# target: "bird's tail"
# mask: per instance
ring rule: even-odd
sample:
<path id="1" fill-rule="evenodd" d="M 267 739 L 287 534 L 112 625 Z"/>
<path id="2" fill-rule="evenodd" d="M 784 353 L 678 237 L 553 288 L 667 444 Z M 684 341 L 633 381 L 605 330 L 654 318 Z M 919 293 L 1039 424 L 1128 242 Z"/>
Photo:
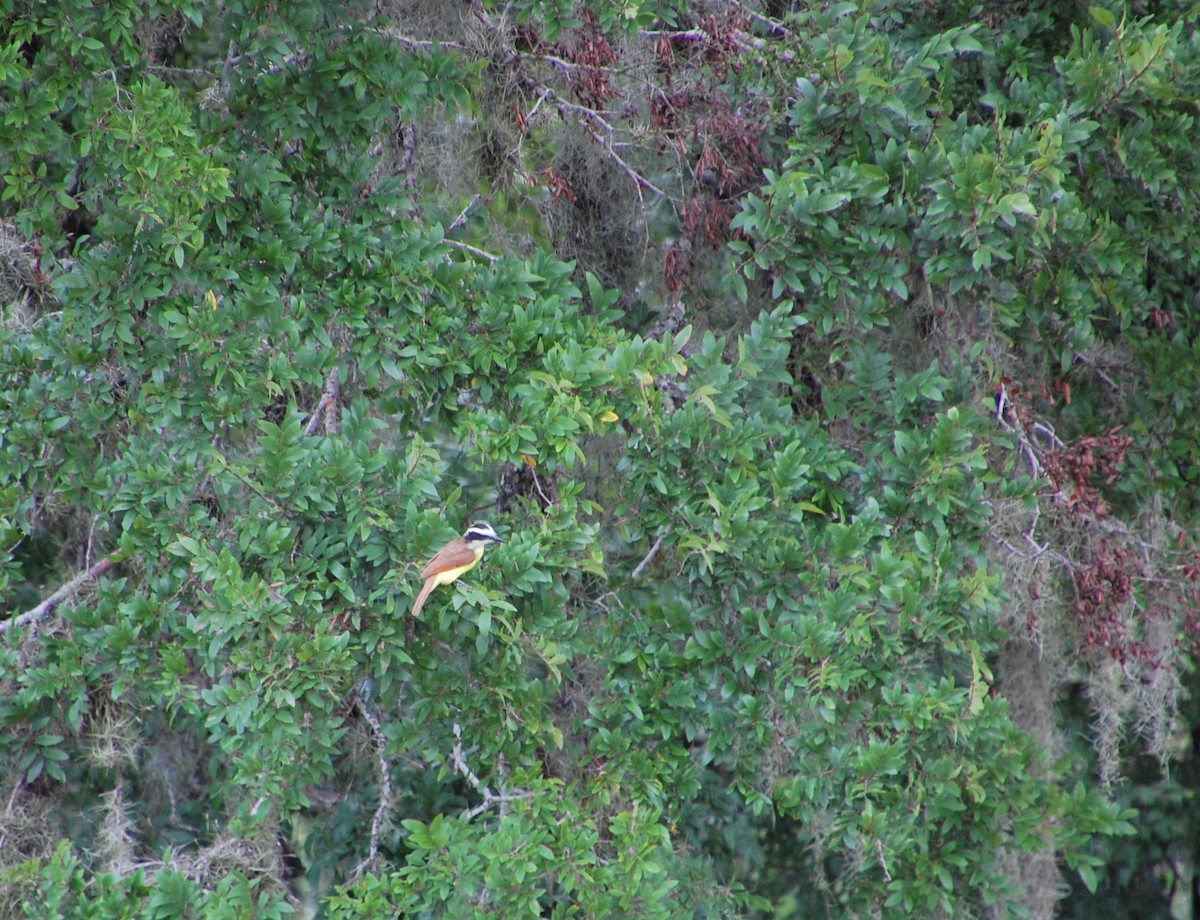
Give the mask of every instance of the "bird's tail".
<path id="1" fill-rule="evenodd" d="M 429 595 L 436 586 L 436 582 L 434 578 L 428 578 L 425 582 L 413 605 L 411 612 L 411 616 L 415 617 L 419 616 L 420 612 L 426 601 Z"/>

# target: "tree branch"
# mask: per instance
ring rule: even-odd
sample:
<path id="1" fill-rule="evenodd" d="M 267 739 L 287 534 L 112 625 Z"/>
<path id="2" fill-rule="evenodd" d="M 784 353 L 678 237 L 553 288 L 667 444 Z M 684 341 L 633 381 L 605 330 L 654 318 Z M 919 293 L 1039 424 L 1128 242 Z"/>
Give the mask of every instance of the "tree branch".
<path id="1" fill-rule="evenodd" d="M 444 49 L 467 53 L 472 49 L 458 42 L 438 40 L 426 40 L 416 39 L 405 35 L 393 29 L 381 28 L 371 28 L 363 30 L 357 29 L 342 29 L 348 32 L 373 34 L 393 41 L 411 50 L 421 50 L 428 51 Z"/>
<path id="2" fill-rule="evenodd" d="M 634 185 L 639 201 L 645 201 L 641 190 L 646 189 L 670 201 L 677 201 L 673 197 L 640 174 L 616 152 L 613 139 L 616 133 L 616 127 L 595 109 L 568 101 L 550 87 L 540 86 L 541 96 L 527 117 L 531 120 L 544 101 L 550 101 L 558 110 L 560 117 L 565 119 L 567 111 L 576 116 L 579 124 L 593 140 L 599 145 L 618 168 L 627 175 Z M 607 136 L 603 138 L 595 126 L 601 127 Z"/>
<path id="3" fill-rule="evenodd" d="M 481 194 L 476 194 L 472 199 L 454 220 L 445 228 L 445 233 L 449 234 L 465 224 L 469 215 L 482 198 Z"/>
<path id="4" fill-rule="evenodd" d="M 318 404 L 304 430 L 306 436 L 312 436 L 324 421 L 326 433 L 332 435 L 340 434 L 340 418 L 337 410 L 340 397 L 340 377 L 338 369 L 334 367 L 328 375 L 326 385 Z"/>
<path id="5" fill-rule="evenodd" d="M 598 110 L 571 102 L 540 80 L 536 81 L 530 79 L 528 88 L 539 93 L 540 97 L 526 118 L 531 120 L 547 99 L 552 100 L 563 119 L 566 112 L 571 112 L 578 118 L 579 124 L 603 149 L 605 153 L 633 182 L 639 201 L 644 201 L 643 188 L 669 200 L 675 200 L 635 170 L 615 151 L 613 141 L 617 129 Z M 537 52 L 527 53 L 519 52 L 512 48 L 500 27 L 494 24 L 480 5 L 474 9 L 476 17 L 496 40 L 511 62 L 519 62 L 523 60 L 540 60 L 553 66 L 569 77 L 572 71 L 602 71 L 617 72 L 608 68 L 577 64 L 557 56 Z M 595 126 L 600 125 L 608 137 L 601 137 Z"/>
<path id="6" fill-rule="evenodd" d="M 751 18 L 775 37 L 786 38 L 792 38 L 792 32 L 777 20 L 745 7 L 739 0 L 723 0 L 724 4 Z"/>
<path id="7" fill-rule="evenodd" d="M 660 40 L 690 44 L 706 43 L 712 40 L 713 36 L 703 29 L 698 28 L 687 30 L 639 30 L 639 36 L 655 41 Z M 733 35 L 733 41 L 741 52 L 752 54 L 763 54 L 768 48 L 775 47 L 765 40 L 738 30 Z M 793 53 L 788 51 L 780 51 L 779 58 L 784 61 L 790 63 L 796 58 Z"/>
<path id="8" fill-rule="evenodd" d="M 448 239 L 443 239 L 442 242 L 446 245 L 462 250 L 492 263 L 498 261 L 501 257 L 464 242 Z"/>
<path id="9" fill-rule="evenodd" d="M 366 857 L 357 865 L 352 874 L 352 878 L 356 879 L 378 858 L 380 838 L 388 812 L 392 806 L 393 792 L 389 766 L 385 755 L 386 741 L 380 720 L 370 709 L 367 702 L 359 695 L 356 702 L 360 712 L 371 728 L 375 738 L 377 765 L 379 776 L 379 800 L 371 825 L 369 851 Z"/>
<path id="10" fill-rule="evenodd" d="M 647 554 L 631 573 L 631 579 L 635 579 L 639 577 L 643 570 L 651 563 L 658 553 L 665 539 L 666 534 L 660 534 L 651 547 Z"/>
<path id="11" fill-rule="evenodd" d="M 482 802 L 466 812 L 468 819 L 473 818 L 494 806 L 499 806 L 503 810 L 506 804 L 523 799 L 532 798 L 533 792 L 526 790 L 494 793 L 477 776 L 466 761 L 463 751 L 461 737 L 462 732 L 461 725 L 457 722 L 452 726 L 456 742 L 452 751 L 452 768 L 455 773 L 464 777 L 467 781 L 482 797 Z"/>
<path id="12" fill-rule="evenodd" d="M 0 635 L 11 629 L 39 620 L 53 612 L 56 607 L 67 600 L 87 582 L 97 578 L 124 559 L 124 554 L 116 554 L 102 559 L 73 579 L 35 607 L 28 611 L 6 621 L 0 622 Z"/>

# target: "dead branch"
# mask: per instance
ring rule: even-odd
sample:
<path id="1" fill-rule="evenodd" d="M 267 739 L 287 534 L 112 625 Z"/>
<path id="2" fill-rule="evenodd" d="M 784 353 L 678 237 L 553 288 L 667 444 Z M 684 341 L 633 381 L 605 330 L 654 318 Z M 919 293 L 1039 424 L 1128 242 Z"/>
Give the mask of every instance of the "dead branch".
<path id="1" fill-rule="evenodd" d="M 545 101 L 550 101 L 565 121 L 568 112 L 576 118 L 578 124 L 604 152 L 607 156 L 633 183 L 639 202 L 644 202 L 643 189 L 653 192 L 666 200 L 678 203 L 676 199 L 639 173 L 616 152 L 614 138 L 618 129 L 597 110 L 565 99 L 550 87 L 539 86 L 540 97 L 526 117 L 531 122 Z M 603 130 L 603 137 L 597 127 Z"/>
<path id="2" fill-rule="evenodd" d="M 470 54 L 471 49 L 460 43 L 452 41 L 415 39 L 405 35 L 393 29 L 379 28 L 373 28 L 362 30 L 357 28 L 353 30 L 348 29 L 343 31 L 364 32 L 391 40 L 411 50 L 421 50 L 425 51 L 440 50 L 451 50 Z"/>
<path id="3" fill-rule="evenodd" d="M 356 703 L 361 714 L 371 727 L 374 736 L 379 777 L 379 801 L 372 821 L 368 855 L 355 867 L 351 878 L 356 879 L 378 858 L 380 837 L 382 833 L 387 814 L 392 805 L 393 791 L 389 765 L 385 756 L 386 740 L 380 720 L 371 710 L 366 701 L 361 696 L 356 698 Z"/>
<path id="4" fill-rule="evenodd" d="M 639 30 L 639 36 L 655 41 L 663 40 L 685 44 L 698 44 L 710 41 L 713 37 L 704 30 L 699 28 L 687 30 Z M 762 54 L 772 45 L 765 40 L 737 30 L 733 35 L 733 41 L 740 50 L 748 54 Z M 794 53 L 787 51 L 780 51 L 779 58 L 786 62 L 793 62 L 795 58 Z"/>
<path id="5" fill-rule="evenodd" d="M 312 436 L 324 421 L 325 430 L 327 434 L 336 435 L 340 433 L 340 415 L 338 411 L 340 396 L 340 374 L 336 367 L 329 372 L 326 385 L 318 404 L 304 430 L 305 436 Z"/>
<path id="6" fill-rule="evenodd" d="M 638 578 L 644 569 L 651 563 L 658 553 L 665 539 L 666 534 L 661 534 L 655 541 L 646 555 L 632 572 L 630 577 L 634 579 Z"/>
<path id="7" fill-rule="evenodd" d="M 529 89 L 539 94 L 540 98 L 525 118 L 531 121 L 546 100 L 552 101 L 562 119 L 566 119 L 568 113 L 574 116 L 577 122 L 602 149 L 607 157 L 632 181 L 639 200 L 644 202 L 643 189 L 651 191 L 668 200 L 675 200 L 639 173 L 616 152 L 614 141 L 618 129 L 596 109 L 568 101 L 552 88 L 539 81 Z M 500 27 L 493 23 L 481 6 L 474 10 L 477 18 L 503 49 L 509 61 L 514 63 L 524 60 L 540 60 L 552 65 L 566 75 L 576 70 L 603 71 L 609 68 L 579 65 L 559 57 L 542 53 L 521 53 L 510 47 Z M 603 130 L 603 135 L 596 126 Z"/>
<path id="8" fill-rule="evenodd" d="M 492 263 L 499 261 L 500 256 L 491 253 L 479 248 L 463 242 L 449 239 L 443 239 L 442 242 L 446 245 L 462 250 Z"/>
<path id="9" fill-rule="evenodd" d="M 530 468 L 535 486 L 539 495 L 543 500 L 545 507 L 550 508 L 556 503 L 549 498 L 543 489 L 539 478 L 536 469 L 531 466 Z"/>
<path id="10" fill-rule="evenodd" d="M 477 776 L 466 761 L 463 751 L 461 738 L 462 730 L 461 725 L 457 722 L 452 726 L 456 741 L 452 753 L 452 768 L 455 773 L 464 777 L 467 781 L 482 797 L 481 803 L 465 812 L 468 819 L 475 817 L 494 806 L 499 806 L 502 811 L 508 803 L 532 797 L 532 791 L 525 790 L 493 792 Z"/>
<path id="11" fill-rule="evenodd" d="M 792 38 L 792 32 L 784 26 L 777 20 L 744 6 L 739 0 L 723 0 L 723 4 L 752 19 L 765 29 L 773 36 L 788 39 Z"/>
<path id="12" fill-rule="evenodd" d="M 30 610 L 6 621 L 0 622 L 0 635 L 13 628 L 20 627 L 39 620 L 53 612 L 57 606 L 71 598 L 86 582 L 98 578 L 115 565 L 124 559 L 123 553 L 103 558 L 55 592 L 45 600 Z"/>
<path id="13" fill-rule="evenodd" d="M 453 232 L 465 224 L 470 214 L 483 197 L 477 193 L 460 213 L 445 229 L 446 234 Z"/>

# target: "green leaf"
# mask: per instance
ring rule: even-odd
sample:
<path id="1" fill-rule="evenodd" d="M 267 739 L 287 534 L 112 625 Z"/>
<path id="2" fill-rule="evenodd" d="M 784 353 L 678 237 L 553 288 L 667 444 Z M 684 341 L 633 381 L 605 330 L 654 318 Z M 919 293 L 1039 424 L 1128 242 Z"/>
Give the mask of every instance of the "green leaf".
<path id="1" fill-rule="evenodd" d="M 1098 884 L 1098 878 L 1093 866 L 1087 863 L 1082 863 L 1076 867 L 1081 880 L 1089 893 L 1095 894 Z"/>

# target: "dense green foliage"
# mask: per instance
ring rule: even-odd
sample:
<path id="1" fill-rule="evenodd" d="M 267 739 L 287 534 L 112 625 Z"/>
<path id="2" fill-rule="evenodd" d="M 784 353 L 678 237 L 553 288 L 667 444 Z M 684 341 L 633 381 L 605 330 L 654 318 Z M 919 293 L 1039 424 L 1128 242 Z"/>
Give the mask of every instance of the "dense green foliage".
<path id="1" fill-rule="evenodd" d="M 1194 864 L 1188 837 L 1194 779 L 1186 697 L 1195 594 L 1197 198 L 1192 102 L 1200 73 L 1195 24 L 1169 4 L 1138 17 L 1102 7 L 861 2 L 785 11 L 785 5 L 523 2 L 501 5 L 133 2 L 0 3 L 0 620 L 0 917 L 779 917 L 1120 915 L 1129 879 Z M 507 541 L 410 619 L 420 565 L 446 539 L 484 517 Z M 1135 896 L 1178 910 L 1168 885 Z M 1168 752 L 1181 762 L 1174 784 L 1162 778 Z"/>

